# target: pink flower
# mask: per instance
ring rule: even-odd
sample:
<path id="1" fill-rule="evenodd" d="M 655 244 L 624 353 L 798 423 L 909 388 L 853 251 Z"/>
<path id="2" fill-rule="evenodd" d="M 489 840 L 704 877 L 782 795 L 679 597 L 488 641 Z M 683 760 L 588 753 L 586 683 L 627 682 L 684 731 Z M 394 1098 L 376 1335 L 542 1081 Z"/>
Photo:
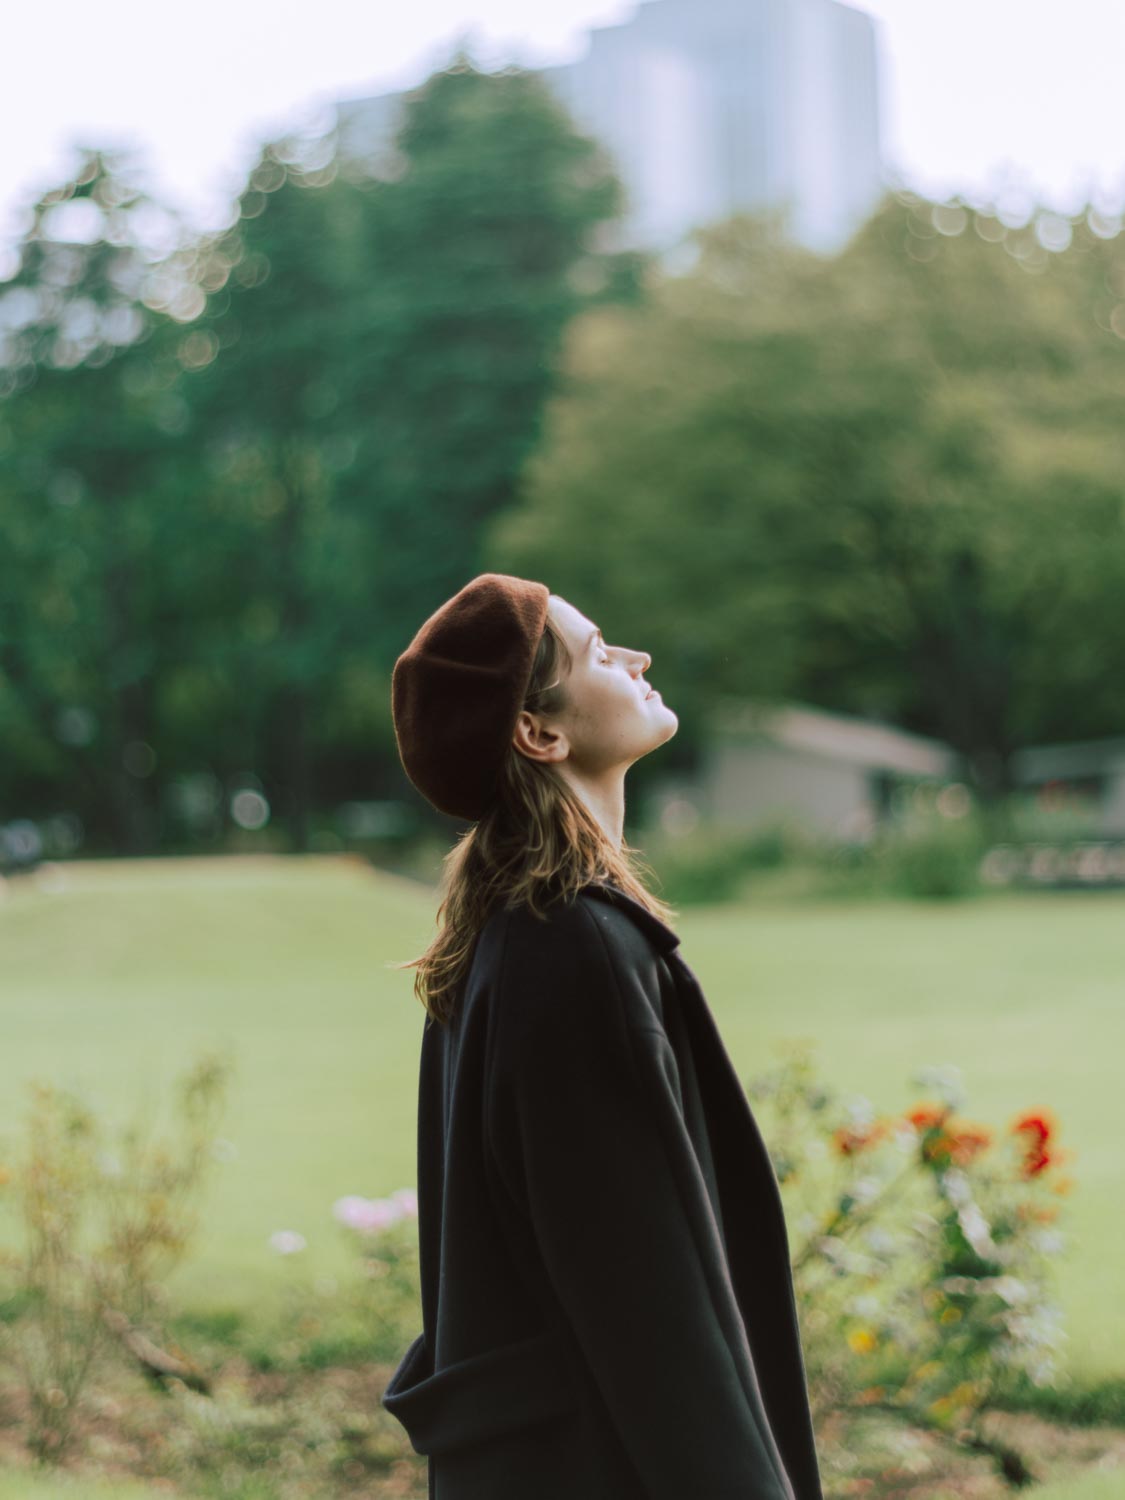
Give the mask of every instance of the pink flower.
<path id="1" fill-rule="evenodd" d="M 416 1216 L 418 1211 L 416 1190 L 412 1188 L 401 1188 L 391 1193 L 391 1199 L 400 1205 L 403 1213 L 410 1216 Z"/>
<path id="2" fill-rule="evenodd" d="M 404 1215 L 404 1210 L 398 1203 L 388 1199 L 367 1199 L 353 1194 L 337 1200 L 333 1206 L 334 1216 L 347 1227 L 365 1234 L 376 1234 Z"/>

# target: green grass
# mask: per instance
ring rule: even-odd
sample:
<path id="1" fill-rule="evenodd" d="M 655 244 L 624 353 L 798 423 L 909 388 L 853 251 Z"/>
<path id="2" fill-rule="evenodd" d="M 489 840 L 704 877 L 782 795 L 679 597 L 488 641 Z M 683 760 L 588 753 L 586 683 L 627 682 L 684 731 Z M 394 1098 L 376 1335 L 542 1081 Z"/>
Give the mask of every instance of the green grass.
<path id="1" fill-rule="evenodd" d="M 1091 1473 L 1049 1483 L 1025 1492 L 1035 1500 L 1120 1500 L 1125 1488 L 1125 1470 L 1119 1468 L 1102 1473 Z"/>
<path id="2" fill-rule="evenodd" d="M 233 1159 L 216 1165 L 197 1251 L 169 1288 L 194 1308 L 254 1309 L 271 1303 L 291 1279 L 342 1268 L 346 1249 L 329 1209 L 342 1193 L 381 1195 L 415 1182 L 415 1106 L 423 1013 L 411 991 L 413 973 L 385 966 L 420 953 L 433 931 L 435 899 L 428 889 L 339 859 L 311 858 L 78 863 L 61 867 L 61 889 L 14 881 L 0 911 L 0 1137 L 15 1132 L 32 1077 L 80 1086 L 117 1119 L 143 1099 L 156 1104 L 173 1076 L 204 1046 L 230 1046 L 237 1066 L 230 1111 L 221 1131 L 238 1149 Z M 773 902 L 685 912 L 677 924 L 684 956 L 699 976 L 742 1079 L 775 1063 L 775 1042 L 812 1037 L 825 1081 L 892 1111 L 923 1095 L 908 1076 L 926 1062 L 959 1064 L 969 1090 L 965 1114 L 1000 1129 L 1017 1110 L 1044 1103 L 1057 1113 L 1077 1190 L 1062 1204 L 1070 1245 L 1060 1265 L 1060 1288 L 1070 1327 L 1069 1363 L 1086 1378 L 1123 1373 L 1119 1263 L 1125 1189 L 1120 1072 L 1125 1045 L 1121 935 L 1125 897 L 1114 893 L 1030 894 L 954 904 Z M 309 1250 L 285 1259 L 269 1251 L 267 1237 L 282 1227 L 303 1233 Z"/>

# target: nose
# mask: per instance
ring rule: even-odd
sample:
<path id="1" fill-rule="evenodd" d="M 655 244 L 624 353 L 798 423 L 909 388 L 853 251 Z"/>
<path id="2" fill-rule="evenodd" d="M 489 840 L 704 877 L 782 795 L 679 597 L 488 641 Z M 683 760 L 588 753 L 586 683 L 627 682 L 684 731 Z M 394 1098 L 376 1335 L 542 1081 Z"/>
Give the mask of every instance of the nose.
<path id="1" fill-rule="evenodd" d="M 651 666 L 652 658 L 648 653 L 641 652 L 639 655 L 643 660 L 643 664 L 640 669 L 640 676 L 648 671 Z"/>

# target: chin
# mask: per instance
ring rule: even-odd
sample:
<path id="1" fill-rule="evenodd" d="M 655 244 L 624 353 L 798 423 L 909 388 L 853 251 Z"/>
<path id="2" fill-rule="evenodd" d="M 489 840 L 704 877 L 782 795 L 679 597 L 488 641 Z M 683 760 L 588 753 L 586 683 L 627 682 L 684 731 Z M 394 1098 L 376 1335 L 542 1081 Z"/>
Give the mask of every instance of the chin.
<path id="1" fill-rule="evenodd" d="M 663 743 L 677 732 L 679 725 L 678 715 L 673 710 L 662 703 L 661 706 L 663 710 L 663 719 L 667 727 L 667 731 L 661 738 L 660 743 Z"/>

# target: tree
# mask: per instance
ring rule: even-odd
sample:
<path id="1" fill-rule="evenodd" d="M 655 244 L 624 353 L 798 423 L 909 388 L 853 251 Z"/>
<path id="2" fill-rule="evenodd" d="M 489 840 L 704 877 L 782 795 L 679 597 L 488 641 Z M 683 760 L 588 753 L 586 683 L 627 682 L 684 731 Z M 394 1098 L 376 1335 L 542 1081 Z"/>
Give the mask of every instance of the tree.
<path id="1" fill-rule="evenodd" d="M 212 640 L 209 659 L 223 678 L 241 684 L 240 712 L 253 743 L 252 759 L 284 816 L 293 848 L 307 848 L 317 752 L 326 748 L 322 727 L 342 677 L 361 650 L 370 657 L 368 630 L 372 614 L 366 559 L 373 545 L 374 521 L 358 484 L 347 492 L 341 478 L 356 463 L 356 349 L 370 331 L 364 296 L 370 278 L 371 188 L 338 179 L 330 139 L 289 138 L 264 146 L 241 195 L 236 223 L 200 250 L 208 305 L 195 326 L 201 352 L 186 387 L 204 442 L 203 460 L 209 485 L 236 529 L 237 540 L 225 563 L 239 605 L 229 628 Z M 371 744 L 390 738 L 389 710 L 370 719 Z M 389 699 L 389 677 L 369 674 L 371 704 Z"/>
<path id="2" fill-rule="evenodd" d="M 379 518 L 379 543 L 370 560 L 370 586 L 383 607 L 377 645 L 386 661 L 403 649 L 422 618 L 488 564 L 480 542 L 485 524 L 512 506 L 520 469 L 538 440 L 542 407 L 556 381 L 561 338 L 569 320 L 590 303 L 630 299 L 636 290 L 639 259 L 599 249 L 598 235 L 621 209 L 621 188 L 600 148 L 578 132 L 539 78 L 519 68 L 484 74 L 461 56 L 411 97 L 398 139 L 398 171 L 378 191 L 371 265 L 371 319 L 361 351 L 359 393 L 363 414 L 359 464 L 350 472 Z"/>
<path id="3" fill-rule="evenodd" d="M 411 100 L 399 139 L 401 170 L 384 180 L 334 153 L 332 139 L 287 139 L 265 147 L 240 199 L 238 219 L 204 253 L 208 307 L 196 326 L 204 356 L 186 384 L 204 443 L 210 485 L 244 527 L 237 555 L 230 558 L 247 624 L 225 643 L 225 670 L 246 685 L 244 708 L 260 727 L 257 761 L 283 808 L 293 846 L 306 847 L 309 811 L 322 787 L 317 774 L 349 740 L 368 765 L 377 751 L 400 783 L 389 705 L 392 664 L 426 614 L 482 567 L 478 538 L 485 521 L 509 503 L 518 471 L 535 439 L 563 325 L 586 302 L 627 293 L 635 260 L 592 252 L 589 235 L 616 208 L 618 188 L 592 143 L 577 135 L 538 80 L 525 73 L 482 74 L 463 61 L 432 78 Z"/>
<path id="4" fill-rule="evenodd" d="M 983 211 L 892 195 L 840 256 L 826 261 L 785 243 L 768 217 L 739 219 L 700 234 L 698 263 L 688 275 L 655 277 L 645 307 L 592 312 L 572 328 L 565 384 L 549 410 L 544 443 L 526 468 L 523 508 L 494 528 L 491 553 L 512 571 L 549 572 L 554 589 L 573 592 L 616 636 L 653 651 L 653 676 L 702 738 L 716 694 L 801 698 L 834 709 L 879 716 L 945 739 L 968 757 L 983 794 L 1003 791 L 1010 750 L 1034 739 L 1118 733 L 1125 711 L 1125 648 L 1108 624 L 1124 581 L 1121 402 L 1125 389 L 1125 323 L 1111 309 L 1125 291 L 1120 246 L 1092 208 L 1071 225 L 1044 211 L 1016 230 Z"/>
<path id="5" fill-rule="evenodd" d="M 197 517 L 186 502 L 190 487 L 178 353 L 184 322 L 200 308 L 197 291 L 175 271 L 179 227 L 136 187 L 124 159 L 85 150 L 72 179 L 42 196 L 29 212 L 17 270 L 0 291 L 0 685 L 0 714 L 15 764 L 9 771 L 9 796 L 16 781 L 37 811 L 67 778 L 79 797 L 90 830 L 133 852 L 153 848 L 160 832 L 156 769 L 164 748 L 157 726 L 161 675 L 184 643 L 182 606 L 190 587 L 173 562 L 191 552 Z M 206 592 L 197 576 L 189 584 L 197 601 Z"/>

